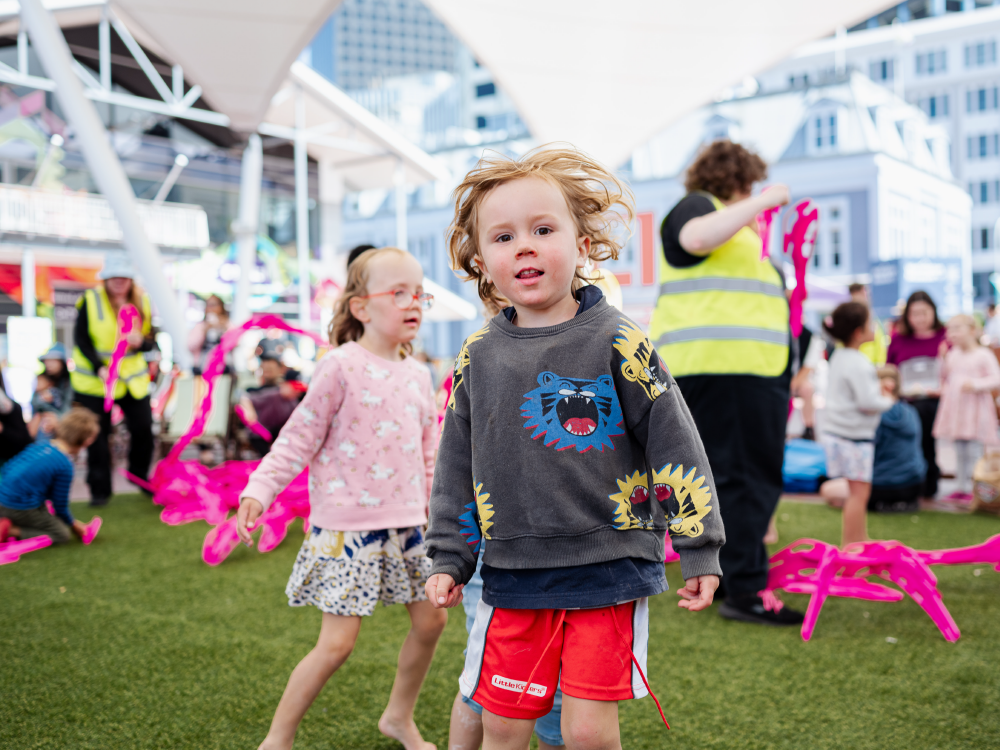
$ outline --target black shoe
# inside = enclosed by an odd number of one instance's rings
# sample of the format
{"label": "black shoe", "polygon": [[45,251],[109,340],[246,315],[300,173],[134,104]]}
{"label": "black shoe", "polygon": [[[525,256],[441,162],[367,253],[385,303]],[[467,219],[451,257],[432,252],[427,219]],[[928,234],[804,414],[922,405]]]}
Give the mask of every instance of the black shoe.
{"label": "black shoe", "polygon": [[790,626],[801,625],[804,619],[804,615],[783,605],[779,608],[766,609],[760,596],[751,595],[737,598],[733,597],[727,598],[719,608],[719,614],[724,618],[739,621],[772,626]]}
{"label": "black shoe", "polygon": [[92,507],[100,507],[108,505],[110,501],[110,497],[105,497],[101,498],[92,498],[89,504]]}
{"label": "black shoe", "polygon": [[807,426],[804,430],[802,434],[801,438],[805,440],[815,441],[815,436],[813,428]]}

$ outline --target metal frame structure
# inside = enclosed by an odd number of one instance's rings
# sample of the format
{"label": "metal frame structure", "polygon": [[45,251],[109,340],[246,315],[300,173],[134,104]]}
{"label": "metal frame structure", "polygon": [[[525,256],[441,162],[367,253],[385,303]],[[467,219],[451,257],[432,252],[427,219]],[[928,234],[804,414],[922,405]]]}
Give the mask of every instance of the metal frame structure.
{"label": "metal frame structure", "polygon": [[[102,150],[100,162],[113,161],[112,171],[126,177],[117,157],[102,137],[103,147],[90,142],[98,137],[80,126],[79,117],[98,119],[94,110],[82,115],[79,107],[69,106],[57,84],[68,86],[67,74],[84,101],[117,105],[157,115],[227,127],[231,121],[226,114],[194,107],[203,92],[197,84],[185,92],[185,75],[180,65],[173,65],[169,86],[131,33],[106,3],[102,8],[98,31],[98,75],[72,57],[61,33],[41,41],[32,25],[41,23],[59,32],[53,13],[43,7],[41,0],[21,0],[21,26],[17,36],[18,69],[0,62],[0,83],[55,92],[77,130],[84,152]],[[368,143],[334,133],[339,123],[326,123],[306,128],[306,91],[299,83],[276,94],[275,100],[291,95],[295,97],[295,126],[260,123],[245,149],[241,173],[239,218],[234,224],[240,269],[250,269],[254,262],[263,165],[261,135],[287,140],[293,144],[298,274],[298,310],[300,327],[309,328],[311,301],[309,279],[310,258],[309,227],[308,145],[313,144],[356,153],[361,157],[385,156],[396,153],[391,147]],[[159,96],[160,100],[112,90],[111,33],[113,29]],[[396,207],[397,245],[405,249],[407,243],[406,172],[401,156],[393,180]],[[133,237],[126,244],[142,269],[149,263],[149,271],[160,268],[159,251],[146,240]],[[248,317],[249,284],[242,273],[234,295],[234,318],[237,322]],[[123,194],[113,199],[99,182],[124,227],[135,210],[133,195],[125,206]],[[182,321],[176,295],[156,294],[157,304],[165,315]],[[46,70],[52,78],[31,74],[29,59],[28,30]],[[186,164],[176,160],[154,200],[162,201]],[[55,69],[65,63],[44,46],[62,46],[69,58],[65,70]],[[181,355],[187,354],[179,337],[175,350]],[[148,255],[147,261],[141,261],[135,254]]]}

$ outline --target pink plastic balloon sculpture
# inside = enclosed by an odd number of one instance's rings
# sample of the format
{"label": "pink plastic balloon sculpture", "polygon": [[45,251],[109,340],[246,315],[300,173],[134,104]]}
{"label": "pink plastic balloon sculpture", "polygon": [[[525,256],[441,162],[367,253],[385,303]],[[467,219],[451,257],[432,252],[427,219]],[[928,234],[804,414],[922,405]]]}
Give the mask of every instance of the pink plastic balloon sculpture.
{"label": "pink plastic balloon sculpture", "polygon": [[258,421],[251,419],[241,404],[234,405],[234,412],[248,428],[267,442],[271,442],[273,439],[271,432]]}
{"label": "pink plastic balloon sculpture", "polygon": [[[238,328],[227,331],[218,345],[209,353],[203,373],[206,391],[188,430],[156,468],[147,486],[154,494],[154,502],[163,505],[161,520],[171,525],[203,520],[215,527],[207,534],[203,548],[203,558],[209,565],[217,565],[229,555],[239,542],[235,525],[235,517],[229,517],[230,512],[239,507],[239,495],[259,461],[228,461],[215,468],[209,468],[196,461],[180,461],[181,453],[204,429],[210,415],[214,385],[224,368],[224,356],[234,348],[243,334],[253,328],[274,328],[309,336],[322,346],[326,343],[316,334],[295,328],[273,314],[257,317]],[[295,517],[307,518],[309,513],[307,473],[303,471],[279,496],[259,521],[263,528],[259,548],[263,553],[272,549],[286,536],[288,526]]]}
{"label": "pink plastic balloon sculpture", "polygon": [[756,216],[756,222],[758,230],[758,234],[762,242],[761,259],[763,261],[768,259],[770,254],[770,237],[774,218],[781,207],[773,207],[763,211]]}
{"label": "pink plastic balloon sculpture", "polygon": [[140,316],[134,305],[126,304],[120,309],[118,317],[118,336],[108,366],[108,376],[105,385],[104,411],[109,413],[114,403],[114,394],[117,383],[120,364],[126,354],[128,347],[126,337],[132,333]]}
{"label": "pink plastic balloon sculpture", "polygon": [[668,532],[665,538],[665,563],[672,563],[680,560],[680,556],[673,548],[669,533]]}
{"label": "pink plastic balloon sculpture", "polygon": [[962,548],[931,551],[920,551],[916,553],[929,565],[964,565],[968,564],[983,565],[991,565],[1000,573],[1000,534],[997,534],[981,544]]}
{"label": "pink plastic balloon sculpture", "polygon": [[[959,639],[960,631],[944,604],[937,587],[937,579],[928,566],[927,553],[920,553],[895,541],[863,543],[849,546],[843,551],[833,545],[810,539],[803,539],[774,554],[767,588],[812,595],[802,627],[803,640],[810,639],[821,609],[828,596],[842,596],[877,601],[897,601],[903,598],[903,593],[865,580],[871,575],[892,581],[922,607],[947,640],[953,642]],[[958,551],[941,551],[940,558],[947,558],[950,552],[957,563],[996,554],[995,538],[985,545]]]}
{"label": "pink plastic balloon sculpture", "polygon": [[47,536],[40,536],[27,539],[0,543],[0,565],[12,563],[18,561],[21,555],[47,547],[52,544],[51,538]]}
{"label": "pink plastic balloon sculpture", "polygon": [[84,545],[89,545],[97,535],[102,525],[102,519],[96,515],[85,527],[81,540]]}
{"label": "pink plastic balloon sculpture", "polygon": [[805,199],[793,207],[795,218],[792,228],[784,235],[784,253],[791,253],[795,271],[796,285],[789,300],[791,329],[793,336],[800,336],[802,328],[802,306],[807,296],[806,273],[809,261],[812,256],[818,229],[819,210],[812,206],[811,200]]}

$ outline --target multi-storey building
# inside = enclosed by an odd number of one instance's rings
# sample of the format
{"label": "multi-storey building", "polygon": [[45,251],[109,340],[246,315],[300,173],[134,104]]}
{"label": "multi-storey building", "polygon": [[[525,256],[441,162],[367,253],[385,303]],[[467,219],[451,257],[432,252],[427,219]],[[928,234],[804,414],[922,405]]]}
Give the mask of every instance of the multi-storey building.
{"label": "multi-storey building", "polygon": [[[990,282],[1000,262],[996,229],[1000,220],[1000,70],[996,48],[1000,35],[1000,8],[986,3],[923,1],[904,3],[844,33],[806,45],[788,59],[758,77],[763,92],[809,87],[850,70],[859,70],[909,103],[919,106],[933,123],[940,124],[951,138],[950,161],[953,175],[972,197],[970,236],[975,303],[981,306],[997,295]],[[915,227],[917,217],[900,220]]]}

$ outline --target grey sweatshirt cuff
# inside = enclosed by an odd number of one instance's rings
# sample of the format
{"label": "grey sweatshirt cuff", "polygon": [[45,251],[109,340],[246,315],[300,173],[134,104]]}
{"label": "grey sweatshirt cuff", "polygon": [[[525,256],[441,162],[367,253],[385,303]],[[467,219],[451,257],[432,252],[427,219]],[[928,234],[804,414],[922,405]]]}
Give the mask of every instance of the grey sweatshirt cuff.
{"label": "grey sweatshirt cuff", "polygon": [[471,576],[463,577],[462,571],[464,566],[461,556],[440,551],[438,551],[434,554],[432,569],[430,575],[443,574],[450,575],[457,584],[462,584],[467,583]]}
{"label": "grey sweatshirt cuff", "polygon": [[723,575],[719,562],[719,552],[721,545],[707,545],[697,548],[682,548],[678,550],[683,577],[685,580],[702,575],[715,575],[720,577]]}

